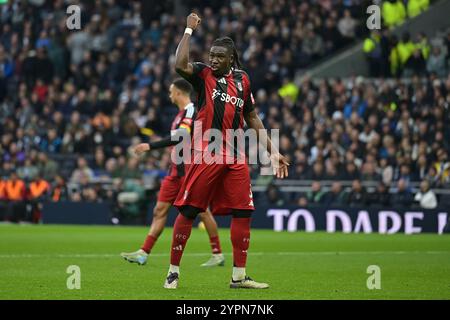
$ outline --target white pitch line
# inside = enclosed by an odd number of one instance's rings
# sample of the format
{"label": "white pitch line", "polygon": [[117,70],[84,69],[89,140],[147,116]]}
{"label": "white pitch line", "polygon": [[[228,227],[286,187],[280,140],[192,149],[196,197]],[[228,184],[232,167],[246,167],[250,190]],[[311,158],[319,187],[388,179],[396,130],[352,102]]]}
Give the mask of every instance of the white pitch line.
{"label": "white pitch line", "polygon": [[[366,251],[305,251],[301,252],[249,252],[249,256],[274,255],[294,256],[303,255],[337,255],[335,256],[344,255],[379,255],[390,254],[394,255],[417,254],[450,254],[450,251]],[[115,254],[0,254],[0,259],[21,258],[116,258],[121,257],[119,253]],[[208,253],[185,253],[184,256],[198,257],[209,256],[212,254]],[[171,255],[168,253],[156,253],[150,255],[157,257],[166,257]],[[224,255],[231,255],[231,253],[224,253]]]}

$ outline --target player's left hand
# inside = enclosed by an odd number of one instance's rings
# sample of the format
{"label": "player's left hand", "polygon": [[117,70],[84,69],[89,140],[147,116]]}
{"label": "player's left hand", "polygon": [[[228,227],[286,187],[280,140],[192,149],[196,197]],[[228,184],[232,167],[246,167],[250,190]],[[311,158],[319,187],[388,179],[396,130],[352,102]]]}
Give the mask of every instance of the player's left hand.
{"label": "player's left hand", "polygon": [[134,153],[138,156],[150,150],[150,145],[147,143],[141,143],[134,147]]}
{"label": "player's left hand", "polygon": [[285,157],[279,153],[275,153],[270,156],[274,172],[274,175],[278,178],[282,179],[288,177],[288,166],[290,165]]}

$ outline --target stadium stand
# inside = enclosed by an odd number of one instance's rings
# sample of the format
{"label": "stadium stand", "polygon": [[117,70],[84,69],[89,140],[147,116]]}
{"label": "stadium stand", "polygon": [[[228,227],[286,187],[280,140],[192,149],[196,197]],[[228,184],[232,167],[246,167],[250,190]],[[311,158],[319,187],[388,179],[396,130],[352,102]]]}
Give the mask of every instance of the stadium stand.
{"label": "stadium stand", "polygon": [[[450,78],[449,74],[450,30],[429,37],[423,34],[405,35],[400,40],[385,33],[368,33],[367,29],[356,27],[364,23],[367,1],[273,1],[187,1],[186,7],[198,7],[204,23],[194,35],[193,59],[207,61],[207,49],[216,36],[226,34],[235,40],[246,70],[250,76],[259,114],[267,127],[280,130],[280,149],[291,161],[290,181],[276,181],[259,174],[259,167],[251,167],[257,202],[273,204],[319,204],[344,203],[349,205],[382,203],[387,206],[395,202],[406,206],[431,205],[422,201],[431,186],[440,204],[450,203],[450,146]],[[82,7],[82,30],[67,31],[64,0],[39,2],[13,1],[0,7],[0,203],[1,219],[39,221],[39,201],[66,201],[109,202],[117,214],[137,215],[154,195],[170,161],[169,152],[154,151],[141,162],[129,155],[129,147],[146,139],[156,140],[170,130],[170,123],[177,111],[168,100],[168,86],[176,76],[173,66],[175,49],[184,28],[179,16],[167,14],[174,5],[172,1],[162,3],[112,0],[78,2]],[[369,59],[372,78],[365,79],[360,77],[320,80],[307,78],[299,85],[294,82],[295,72],[305,68],[365,37],[363,50]],[[408,17],[415,17],[428,7],[428,1],[411,0],[405,4],[399,1],[405,8],[405,16],[389,18],[389,2],[382,6],[384,23],[395,26]],[[27,207],[28,216],[18,218],[16,213],[33,203]],[[415,199],[415,192],[423,193]]]}

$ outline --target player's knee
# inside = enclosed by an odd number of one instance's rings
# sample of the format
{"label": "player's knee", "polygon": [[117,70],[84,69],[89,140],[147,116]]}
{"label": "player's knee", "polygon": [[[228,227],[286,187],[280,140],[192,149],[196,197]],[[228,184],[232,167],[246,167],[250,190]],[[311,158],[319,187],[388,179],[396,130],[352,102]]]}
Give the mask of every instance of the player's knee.
{"label": "player's knee", "polygon": [[204,211],[199,213],[199,217],[202,221],[208,219],[212,219],[213,217],[211,212],[207,211]]}
{"label": "player's knee", "polygon": [[232,217],[235,218],[251,218],[252,214],[255,211],[253,210],[238,210],[234,209],[233,211],[232,209]]}
{"label": "player's knee", "polygon": [[202,209],[196,207],[190,206],[184,206],[180,208],[180,213],[184,216],[189,219],[195,219],[199,213],[203,211]]}

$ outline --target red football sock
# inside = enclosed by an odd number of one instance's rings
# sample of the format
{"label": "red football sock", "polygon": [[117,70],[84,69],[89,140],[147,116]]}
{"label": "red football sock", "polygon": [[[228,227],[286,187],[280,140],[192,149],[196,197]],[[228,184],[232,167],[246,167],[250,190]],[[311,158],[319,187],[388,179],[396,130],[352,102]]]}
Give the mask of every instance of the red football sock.
{"label": "red football sock", "polygon": [[231,240],[233,248],[233,255],[234,267],[245,267],[247,258],[247,251],[249,247],[250,235],[250,228],[251,218],[232,218],[230,233],[231,231]]}
{"label": "red football sock", "polygon": [[174,226],[172,242],[171,253],[171,265],[179,266],[182,255],[188,239],[191,233],[192,227],[194,220],[187,218],[181,214],[179,214],[176,219]]}
{"label": "red football sock", "polygon": [[147,236],[144,243],[141,248],[141,249],[147,253],[150,253],[154,245],[157,240],[157,237],[151,236],[152,235],[147,235]]}
{"label": "red football sock", "polygon": [[222,253],[219,237],[220,236],[216,236],[214,237],[210,237],[210,243],[213,255],[214,254],[218,254]]}

